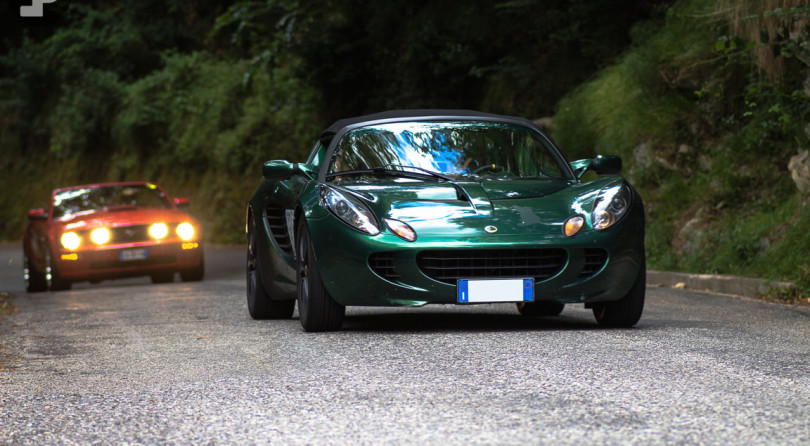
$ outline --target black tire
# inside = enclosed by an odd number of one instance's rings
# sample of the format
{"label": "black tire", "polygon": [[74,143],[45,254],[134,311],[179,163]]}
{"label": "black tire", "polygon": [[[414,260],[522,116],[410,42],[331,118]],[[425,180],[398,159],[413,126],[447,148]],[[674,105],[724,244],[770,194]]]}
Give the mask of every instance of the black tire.
{"label": "black tire", "polygon": [[195,267],[180,271],[180,277],[183,282],[189,282],[202,281],[204,277],[205,270],[205,266],[204,255],[201,253],[199,265]]}
{"label": "black tire", "polygon": [[47,291],[48,285],[46,274],[46,272],[40,270],[31,264],[27,250],[24,246],[23,250],[24,252],[24,275],[26,282],[26,291],[30,293],[35,292],[42,292]]}
{"label": "black tire", "polygon": [[521,315],[528,316],[558,316],[563,310],[565,305],[561,303],[553,301],[538,301],[536,302],[521,302],[516,304],[517,308]]}
{"label": "black tire", "polygon": [[258,240],[252,214],[249,219],[246,274],[247,284],[246,288],[248,309],[251,318],[258,320],[269,319],[288,319],[292,317],[294,311],[296,300],[292,299],[284,300],[273,300],[265,287],[260,274],[261,269],[260,264],[260,259],[257,252]]}
{"label": "black tire", "polygon": [[73,286],[71,282],[62,278],[54,262],[50,251],[46,251],[46,277],[48,289],[51,291],[60,291],[69,290]]}
{"label": "black tire", "polygon": [[310,332],[331,331],[339,329],[342,325],[345,314],[345,306],[336,303],[328,293],[323,284],[317,263],[313,253],[306,221],[302,218],[299,223],[297,233],[297,298],[300,320],[301,324],[306,331]]}
{"label": "black tire", "polygon": [[174,271],[170,271],[168,272],[164,272],[154,273],[149,276],[153,284],[159,284],[170,283],[174,281]]}
{"label": "black tire", "polygon": [[592,311],[597,322],[602,326],[609,327],[625,328],[634,326],[640,319],[642,314],[645,300],[646,284],[646,263],[642,262],[641,267],[636,280],[633,286],[626,296],[619,300],[594,304]]}

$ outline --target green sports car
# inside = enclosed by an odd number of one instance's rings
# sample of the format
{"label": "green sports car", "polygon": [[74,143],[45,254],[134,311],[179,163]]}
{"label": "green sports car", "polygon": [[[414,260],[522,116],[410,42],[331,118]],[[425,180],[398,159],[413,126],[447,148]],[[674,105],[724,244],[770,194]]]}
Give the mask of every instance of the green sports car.
{"label": "green sports car", "polygon": [[[270,161],[263,164],[263,180],[247,206],[247,298],[249,313],[254,319],[291,318],[297,301],[301,325],[308,332],[340,329],[347,306],[419,306],[427,304],[469,304],[514,302],[522,316],[552,316],[560,314],[565,304],[581,303],[592,310],[598,324],[626,328],[638,323],[644,306],[645,284],[644,215],[642,198],[620,174],[621,160],[613,155],[568,162],[555,145],[533,122],[520,118],[460,110],[411,110],[386,112],[337,121],[322,132],[306,162]],[[599,175],[587,183],[580,179],[591,169]]]}

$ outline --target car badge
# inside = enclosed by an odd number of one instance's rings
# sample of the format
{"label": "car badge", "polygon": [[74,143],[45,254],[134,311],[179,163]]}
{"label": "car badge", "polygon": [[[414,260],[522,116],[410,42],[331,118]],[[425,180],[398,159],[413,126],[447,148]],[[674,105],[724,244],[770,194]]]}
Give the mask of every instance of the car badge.
{"label": "car badge", "polygon": [[484,230],[489,233],[494,233],[498,231],[498,229],[497,227],[492,225],[487,225],[489,226],[485,226]]}

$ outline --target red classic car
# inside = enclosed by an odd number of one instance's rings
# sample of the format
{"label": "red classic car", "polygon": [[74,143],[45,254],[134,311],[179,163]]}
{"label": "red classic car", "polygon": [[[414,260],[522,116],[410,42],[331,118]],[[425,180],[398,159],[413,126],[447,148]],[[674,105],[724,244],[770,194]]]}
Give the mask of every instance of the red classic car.
{"label": "red classic car", "polygon": [[204,257],[198,222],[179,208],[189,205],[188,199],[182,198],[171,199],[158,185],[147,182],[119,182],[76,186],[54,190],[49,209],[33,209],[28,212],[29,223],[24,234],[24,275],[28,292],[69,289],[72,282],[84,281],[97,282],[107,279],[149,275],[155,284],[173,281],[175,272],[179,272],[183,281],[200,281],[204,274]]}

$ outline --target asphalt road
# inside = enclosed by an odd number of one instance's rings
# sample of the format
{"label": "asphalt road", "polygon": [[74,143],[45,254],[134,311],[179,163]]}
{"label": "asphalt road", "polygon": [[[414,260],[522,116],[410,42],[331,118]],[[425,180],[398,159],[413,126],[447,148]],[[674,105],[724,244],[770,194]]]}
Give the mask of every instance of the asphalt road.
{"label": "asphalt road", "polygon": [[22,294],[19,246],[0,246],[0,291],[13,292],[19,311],[1,322],[0,381],[0,444],[516,444],[810,444],[810,313],[807,309],[666,288],[649,288],[647,309],[637,328],[616,330],[597,327],[589,311],[571,306],[558,318],[521,318],[511,304],[470,307],[436,306],[415,309],[349,308],[344,331],[324,334],[303,333],[298,321],[251,321],[244,298],[243,249],[206,247],[207,279],[203,283],[152,285],[145,278],[78,286],[66,293]]}

